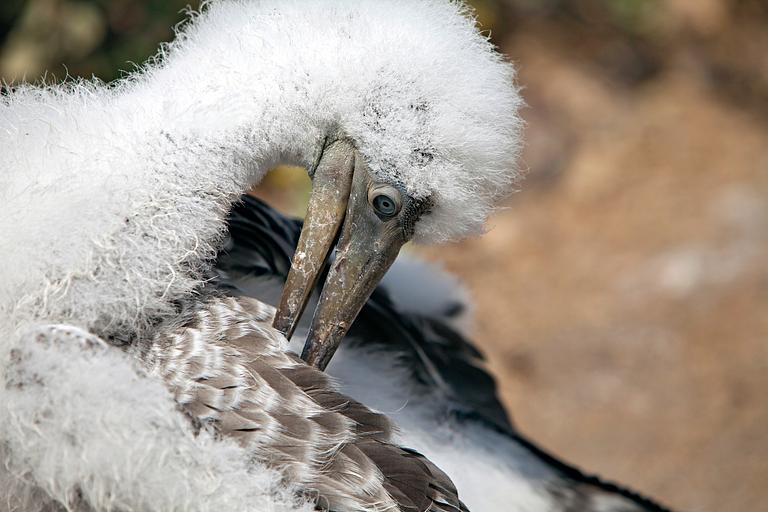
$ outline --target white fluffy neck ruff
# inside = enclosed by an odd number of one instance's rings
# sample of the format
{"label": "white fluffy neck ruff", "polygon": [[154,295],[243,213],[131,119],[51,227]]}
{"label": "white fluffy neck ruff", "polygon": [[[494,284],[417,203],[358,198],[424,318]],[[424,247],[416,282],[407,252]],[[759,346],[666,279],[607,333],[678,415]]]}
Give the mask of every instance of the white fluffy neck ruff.
{"label": "white fluffy neck ruff", "polygon": [[153,62],[112,86],[85,82],[44,88],[23,86],[4,97],[0,109],[0,167],[6,171],[0,182],[0,237],[2,241],[0,306],[5,315],[13,311],[16,325],[26,316],[70,322],[103,333],[141,334],[145,327],[170,312],[170,301],[189,295],[199,284],[200,272],[216,249],[230,203],[280,160],[310,166],[328,133],[339,128],[353,138],[380,178],[402,183],[413,196],[431,195],[435,208],[416,225],[417,240],[440,240],[477,232],[495,202],[508,191],[514,178],[520,123],[516,113],[520,100],[512,81],[512,71],[478,32],[460,4],[449,1],[224,1],[208,3]]}

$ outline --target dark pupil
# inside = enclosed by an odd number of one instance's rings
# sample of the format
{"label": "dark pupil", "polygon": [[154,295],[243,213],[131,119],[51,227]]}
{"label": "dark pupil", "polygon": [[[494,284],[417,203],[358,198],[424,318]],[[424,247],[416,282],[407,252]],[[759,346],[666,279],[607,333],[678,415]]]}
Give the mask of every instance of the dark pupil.
{"label": "dark pupil", "polygon": [[373,205],[376,210],[383,215],[391,215],[395,213],[395,204],[393,199],[385,195],[379,195],[374,198]]}

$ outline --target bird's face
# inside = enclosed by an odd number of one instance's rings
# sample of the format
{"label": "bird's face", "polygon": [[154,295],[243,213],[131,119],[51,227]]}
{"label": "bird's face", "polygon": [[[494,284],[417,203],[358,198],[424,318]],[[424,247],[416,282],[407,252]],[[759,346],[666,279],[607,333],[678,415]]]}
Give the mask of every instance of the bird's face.
{"label": "bird's face", "polygon": [[[334,48],[339,51],[320,51],[313,59],[297,60],[303,71],[294,95],[309,107],[300,109],[307,133],[296,159],[310,168],[314,186],[305,222],[274,325],[290,337],[337,239],[336,251],[313,319],[303,356],[308,362],[323,369],[366,300],[407,241],[438,242],[461,238],[481,231],[488,214],[511,189],[516,176],[521,124],[517,111],[521,101],[514,84],[512,67],[503,61],[456,2],[367,2],[334,3],[334,9],[319,8],[318,21],[307,25],[313,30],[301,41],[318,41],[317,48]],[[340,133],[319,144],[314,141],[330,133]],[[420,9],[441,11],[421,16]]]}
{"label": "bird's face", "polygon": [[290,337],[294,330],[334,243],[338,239],[335,256],[323,288],[302,356],[310,364],[324,369],[360,310],[380,280],[396,258],[402,246],[413,237],[415,224],[430,207],[430,198],[415,199],[395,180],[375,176],[365,159],[349,138],[335,137],[326,141],[315,168],[311,171],[313,188],[303,228],[275,320],[275,327]]}

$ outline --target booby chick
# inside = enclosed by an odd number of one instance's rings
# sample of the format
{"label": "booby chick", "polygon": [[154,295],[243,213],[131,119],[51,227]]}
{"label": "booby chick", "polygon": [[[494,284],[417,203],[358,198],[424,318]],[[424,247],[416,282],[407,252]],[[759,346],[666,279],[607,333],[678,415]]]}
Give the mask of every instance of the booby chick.
{"label": "booby chick", "polygon": [[[406,241],[437,242],[478,233],[489,213],[514,184],[520,135],[519,99],[511,68],[493,49],[460,3],[446,0],[340,1],[221,1],[209,3],[145,66],[112,85],[77,80],[57,86],[21,86],[4,92],[0,104],[0,336],[0,480],[10,509],[170,510],[305,510],[316,506],[342,510],[435,509],[462,509],[446,477],[422,457],[391,445],[386,420],[338,396],[325,378],[285,354],[286,340],[267,325],[271,313],[258,303],[206,294],[204,286],[232,204],[277,162],[305,165],[314,182],[305,231],[274,323],[289,336],[338,234],[335,257],[303,356],[317,367],[325,366],[368,295]],[[302,432],[312,450],[282,444],[281,434]],[[284,415],[286,403],[308,413],[312,426]],[[380,443],[387,448],[365,451],[363,443]],[[366,473],[373,488],[357,485]]]}

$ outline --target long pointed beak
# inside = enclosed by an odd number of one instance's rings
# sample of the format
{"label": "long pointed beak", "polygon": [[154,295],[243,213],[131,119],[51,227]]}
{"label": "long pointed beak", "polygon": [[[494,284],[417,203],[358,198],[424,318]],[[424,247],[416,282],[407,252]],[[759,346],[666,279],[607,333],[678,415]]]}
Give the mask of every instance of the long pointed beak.
{"label": "long pointed beak", "polygon": [[353,177],[354,161],[354,148],[350,142],[342,139],[325,148],[313,177],[313,187],[304,224],[280,301],[273,325],[290,339],[303,312],[309,297],[315,285],[345,216]]}
{"label": "long pointed beak", "polygon": [[382,222],[371,209],[367,199],[370,179],[367,169],[361,159],[356,160],[354,147],[349,142],[341,140],[326,148],[313,176],[313,190],[297,248],[273,325],[290,338],[293,333],[319,277],[334,241],[341,227],[341,232],[334,259],[320,297],[302,355],[306,362],[324,370],[364,303],[396,258],[406,238],[398,222]]}
{"label": "long pointed beak", "polygon": [[398,222],[381,222],[368,205],[367,194],[369,176],[362,163],[357,162],[352,190],[341,236],[336,249],[336,255],[323,288],[320,298],[301,357],[308,363],[324,370],[352,323],[375,288],[394,261],[406,240],[404,233]]}

